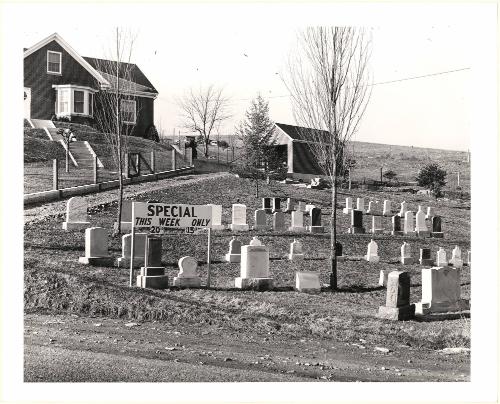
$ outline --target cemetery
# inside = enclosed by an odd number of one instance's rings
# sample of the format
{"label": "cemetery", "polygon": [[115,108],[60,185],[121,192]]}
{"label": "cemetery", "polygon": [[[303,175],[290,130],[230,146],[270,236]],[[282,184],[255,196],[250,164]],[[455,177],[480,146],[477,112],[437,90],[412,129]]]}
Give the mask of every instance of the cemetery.
{"label": "cemetery", "polygon": [[[183,229],[170,229],[164,234],[152,234],[141,227],[135,232],[133,246],[130,233],[131,199],[126,200],[122,225],[126,223],[122,235],[113,236],[116,219],[116,202],[96,206],[87,204],[86,196],[66,199],[67,213],[25,224],[25,308],[28,313],[43,311],[106,319],[121,319],[143,324],[158,322],[161,326],[218,340],[221,330],[236,339],[262,340],[291,347],[290,355],[302,355],[297,340],[320,341],[350,351],[362,342],[363,347],[384,347],[391,351],[390,360],[402,368],[415,358],[433,364],[443,348],[470,347],[470,201],[436,200],[423,195],[392,192],[376,192],[358,189],[342,190],[338,200],[338,291],[329,290],[330,191],[297,187],[276,182],[262,185],[262,196],[256,199],[251,181],[226,173],[199,183],[137,193],[133,202],[157,201],[164,205],[211,205],[213,226],[210,232],[210,253],[207,249],[207,232],[184,233]],[[449,370],[455,359],[451,358],[442,369],[429,375],[410,368],[405,373],[413,376],[406,380],[468,380],[468,370],[463,366],[454,373]],[[297,365],[302,376],[327,380],[339,380],[340,371],[319,372]],[[369,376],[365,371],[361,380],[401,380],[395,373]],[[133,286],[129,286],[131,266],[133,270]]]}

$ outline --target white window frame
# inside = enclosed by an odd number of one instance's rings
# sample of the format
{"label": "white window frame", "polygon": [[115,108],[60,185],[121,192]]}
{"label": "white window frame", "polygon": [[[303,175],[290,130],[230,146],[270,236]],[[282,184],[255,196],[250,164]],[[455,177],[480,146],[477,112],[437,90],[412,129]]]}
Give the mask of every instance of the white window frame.
{"label": "white window frame", "polygon": [[123,120],[122,122],[125,124],[136,124],[137,119],[137,115],[136,100],[125,99],[121,99],[120,102],[120,113],[123,114],[123,110],[122,107],[124,102],[127,103],[133,103],[134,109],[133,107],[134,117],[134,121],[127,121]]}
{"label": "white window frame", "polygon": [[[88,112],[88,104],[87,106],[85,105],[88,100],[88,92],[84,90],[80,89],[72,89],[73,98],[72,96],[73,102],[72,109],[73,109],[72,113],[76,115],[89,115]],[[76,112],[75,104],[75,100],[76,98],[74,93],[78,91],[83,93],[83,98],[82,102],[83,106],[83,112]]]}
{"label": "white window frame", "polygon": [[[62,52],[52,51],[48,50],[47,53],[47,73],[50,74],[54,74],[61,75],[62,73]],[[52,54],[50,53],[59,55],[59,71],[53,71],[49,70],[49,54]]]}
{"label": "white window frame", "polygon": [[[55,85],[51,86],[56,90],[56,116],[60,117],[63,116],[72,116],[70,115],[93,117],[93,105],[89,107],[89,95],[92,94],[93,99],[95,96],[96,90],[89,87],[78,86],[72,85]],[[84,93],[83,104],[83,113],[79,112],[75,112],[74,99],[75,99],[74,94],[75,91],[81,91]],[[68,91],[69,93],[68,101],[69,105],[69,110],[64,112],[60,110],[60,91]]]}

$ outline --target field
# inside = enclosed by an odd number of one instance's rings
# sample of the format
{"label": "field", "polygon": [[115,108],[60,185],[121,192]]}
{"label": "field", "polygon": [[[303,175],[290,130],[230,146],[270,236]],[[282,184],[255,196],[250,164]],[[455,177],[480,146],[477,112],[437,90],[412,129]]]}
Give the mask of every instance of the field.
{"label": "field", "polygon": [[[443,199],[437,201],[415,194],[396,192],[388,188],[380,192],[355,190],[342,193],[339,198],[363,196],[375,200],[392,199],[394,209],[404,199],[414,212],[418,206],[434,206],[437,214],[442,216],[445,239],[422,239],[385,235],[345,235],[349,220],[338,205],[340,240],[349,259],[339,264],[339,291],[329,291],[328,235],[281,233],[249,231],[238,236],[245,245],[255,234],[270,250],[270,269],[276,288],[268,293],[234,290],[234,278],[239,276],[239,265],[222,261],[232,235],[230,231],[214,232],[212,249],[212,288],[151,290],[128,287],[129,269],[87,267],[78,263],[78,257],[84,255],[84,233],[61,231],[62,214],[47,214],[25,224],[25,381],[237,381],[442,381],[469,380],[470,312],[426,316],[403,322],[391,322],[375,318],[378,307],[385,302],[385,288],[378,286],[379,269],[403,269],[398,260],[402,241],[409,241],[414,257],[422,247],[431,247],[433,256],[440,246],[450,252],[455,245],[460,246],[464,255],[470,248],[470,201]],[[139,201],[160,200],[169,203],[206,204],[223,204],[223,223],[230,223],[231,204],[238,201],[247,205],[247,222],[253,225],[253,211],[261,206],[252,182],[229,174],[182,176],[150,191],[144,183],[141,190],[129,190],[126,195]],[[203,283],[207,276],[205,235],[170,234],[163,237],[163,262],[171,279],[177,274],[177,260],[186,254],[196,257],[199,263],[198,271]],[[273,182],[268,185],[261,184],[261,196],[293,197],[320,206],[328,232],[329,191],[312,190]],[[110,239],[109,252],[116,257],[121,255],[121,240],[110,236],[117,204],[103,193],[102,197],[94,197],[90,211],[92,225],[108,228]],[[296,270],[317,271],[325,287],[320,294],[304,294],[293,291]],[[421,299],[421,268],[418,264],[404,267],[411,275],[411,303]],[[288,261],[285,257],[294,238],[301,239],[307,259],[300,263]],[[379,244],[380,263],[372,264],[361,259],[371,238]],[[461,274],[462,298],[470,298],[470,267],[464,267]],[[460,348],[455,355],[447,355],[449,348]],[[61,212],[64,204],[59,202],[53,212]],[[384,228],[390,229],[390,218],[384,218]],[[366,216],[364,225],[369,230],[371,217]],[[150,372],[151,367],[165,372]],[[136,364],[130,372],[124,370]],[[37,358],[40,351],[44,359]]]}

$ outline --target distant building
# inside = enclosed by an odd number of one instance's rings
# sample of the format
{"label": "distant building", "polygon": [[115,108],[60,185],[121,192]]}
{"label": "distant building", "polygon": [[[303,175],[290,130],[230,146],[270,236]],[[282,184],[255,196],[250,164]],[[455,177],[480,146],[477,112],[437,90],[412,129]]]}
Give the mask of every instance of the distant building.
{"label": "distant building", "polygon": [[324,172],[318,165],[309,145],[312,138],[317,138],[324,136],[326,140],[329,135],[327,131],[307,128],[279,123],[275,123],[275,127],[274,138],[276,143],[276,147],[281,150],[283,155],[286,159],[288,169],[286,177],[300,179],[308,181],[312,178],[324,176]]}
{"label": "distant building", "polygon": [[[102,108],[101,97],[103,92],[116,90],[117,81],[116,76],[109,74],[110,70],[103,67],[116,65],[113,61],[80,56],[75,50],[56,33],[54,33],[31,47],[24,50],[24,88],[25,118],[47,120],[64,117],[74,122],[96,126],[94,111]],[[146,137],[146,134],[154,124],[154,100],[158,96],[158,92],[136,64],[123,63],[117,77],[123,96],[119,103],[125,125],[135,125],[131,134],[135,136]]]}

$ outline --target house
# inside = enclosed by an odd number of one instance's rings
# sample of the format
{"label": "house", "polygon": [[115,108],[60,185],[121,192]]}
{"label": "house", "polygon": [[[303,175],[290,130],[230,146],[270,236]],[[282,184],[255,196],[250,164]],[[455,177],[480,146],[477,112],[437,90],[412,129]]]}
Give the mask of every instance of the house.
{"label": "house", "polygon": [[323,136],[327,140],[329,136],[327,131],[301,127],[279,123],[275,123],[274,133],[273,135],[274,143],[286,160],[288,169],[287,174],[288,178],[302,179],[308,181],[312,178],[324,176],[324,172],[318,165],[310,147],[311,139],[319,139]]}
{"label": "house", "polygon": [[101,111],[109,110],[109,101],[118,87],[120,91],[119,104],[123,122],[122,133],[148,138],[147,133],[154,125],[154,100],[158,96],[158,92],[137,65],[129,63],[121,63],[117,80],[116,73],[116,62],[106,60],[80,56],[60,35],[54,33],[31,47],[24,50],[24,100],[25,119],[46,120],[58,119],[85,124],[101,129]]}

